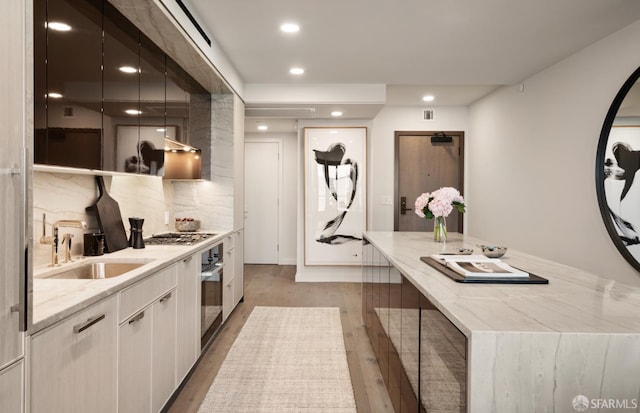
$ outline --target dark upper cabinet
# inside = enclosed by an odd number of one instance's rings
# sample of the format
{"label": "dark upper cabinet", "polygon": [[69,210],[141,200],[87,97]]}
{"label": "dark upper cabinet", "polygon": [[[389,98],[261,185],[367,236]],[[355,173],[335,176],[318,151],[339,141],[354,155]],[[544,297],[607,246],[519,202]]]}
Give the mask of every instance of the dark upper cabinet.
{"label": "dark upper cabinet", "polygon": [[114,171],[140,173],[144,172],[139,164],[138,144],[139,140],[140,105],[140,79],[141,75],[140,60],[140,37],[139,30],[110,5],[105,2],[104,16],[103,71],[103,111],[105,142],[104,148],[105,168]]}
{"label": "dark upper cabinet", "polygon": [[[198,142],[210,142],[211,126],[211,95],[106,0],[34,0],[35,141],[34,162],[41,164],[156,175],[165,175],[165,150],[181,151],[177,163],[188,165],[188,173],[184,172],[182,167],[173,165],[171,171],[181,170],[181,177],[200,177],[199,151],[189,145],[192,125],[197,125]],[[68,30],[59,31],[54,23],[65,23]]]}
{"label": "dark upper cabinet", "polygon": [[102,53],[102,23],[101,1],[86,0],[79,2],[70,2],[62,0],[47,0],[34,2],[35,20],[34,24],[35,118],[35,162],[54,165],[101,169],[102,121],[101,111],[102,89],[101,57]]}

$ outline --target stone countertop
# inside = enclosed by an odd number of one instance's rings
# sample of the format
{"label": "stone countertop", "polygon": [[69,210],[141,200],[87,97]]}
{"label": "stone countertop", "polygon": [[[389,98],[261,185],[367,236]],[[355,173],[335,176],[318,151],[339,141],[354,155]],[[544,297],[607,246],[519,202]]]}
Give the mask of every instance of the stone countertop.
{"label": "stone countertop", "polygon": [[[497,332],[588,333],[640,334],[640,288],[594,275],[584,271],[510,249],[501,259],[506,263],[548,279],[550,284],[467,284],[455,282],[420,260],[420,257],[443,252],[443,244],[433,242],[430,233],[407,232],[366,232],[365,237],[446,316],[468,337],[481,332]],[[477,254],[480,250],[477,244],[490,244],[483,240],[460,234],[451,234],[444,247],[448,252],[460,248],[472,248]]]}
{"label": "stone countertop", "polygon": [[[53,269],[47,268],[34,271],[32,301],[32,325],[28,331],[33,334],[119,291],[186,257],[205,249],[221,241],[234,231],[205,231],[218,234],[201,242],[189,246],[173,245],[149,245],[142,249],[127,248],[122,250],[96,257],[74,257],[76,261],[62,265]],[[145,262],[142,266],[120,276],[106,279],[59,279],[45,278],[51,273],[83,264],[91,261],[96,262]]]}

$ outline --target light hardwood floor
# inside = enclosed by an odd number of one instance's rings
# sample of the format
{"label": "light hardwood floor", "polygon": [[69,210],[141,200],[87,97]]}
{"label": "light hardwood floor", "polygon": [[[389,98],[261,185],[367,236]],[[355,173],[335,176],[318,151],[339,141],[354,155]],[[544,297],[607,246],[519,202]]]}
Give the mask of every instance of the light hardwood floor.
{"label": "light hardwood floor", "polygon": [[245,265],[244,302],[239,304],[219,332],[211,345],[193,371],[190,377],[167,411],[171,413],[188,413],[197,411],[216,375],[227,353],[252,310],[256,306],[325,307],[340,307],[341,317],[348,363],[358,412],[365,413],[379,413],[394,412],[391,403],[362,321],[361,312],[361,285],[357,283],[294,283],[295,266],[257,265]]}

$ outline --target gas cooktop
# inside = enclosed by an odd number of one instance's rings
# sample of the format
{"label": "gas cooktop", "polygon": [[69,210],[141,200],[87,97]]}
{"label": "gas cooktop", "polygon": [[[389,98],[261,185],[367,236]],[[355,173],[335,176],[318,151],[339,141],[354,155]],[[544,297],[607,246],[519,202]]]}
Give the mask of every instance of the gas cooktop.
{"label": "gas cooktop", "polygon": [[167,233],[156,234],[151,237],[144,240],[145,245],[182,245],[189,246],[198,243],[216,235],[215,233],[191,232],[169,232]]}

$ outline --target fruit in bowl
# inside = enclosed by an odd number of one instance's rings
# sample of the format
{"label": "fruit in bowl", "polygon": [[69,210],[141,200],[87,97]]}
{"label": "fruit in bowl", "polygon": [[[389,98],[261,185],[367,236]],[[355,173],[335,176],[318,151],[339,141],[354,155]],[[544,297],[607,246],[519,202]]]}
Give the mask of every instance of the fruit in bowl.
{"label": "fruit in bowl", "polygon": [[189,217],[187,218],[175,218],[175,229],[180,232],[194,232],[200,230],[200,221]]}
{"label": "fruit in bowl", "polygon": [[499,258],[503,256],[506,252],[507,251],[507,247],[502,246],[486,245],[479,245],[484,255],[488,257],[489,258]]}

